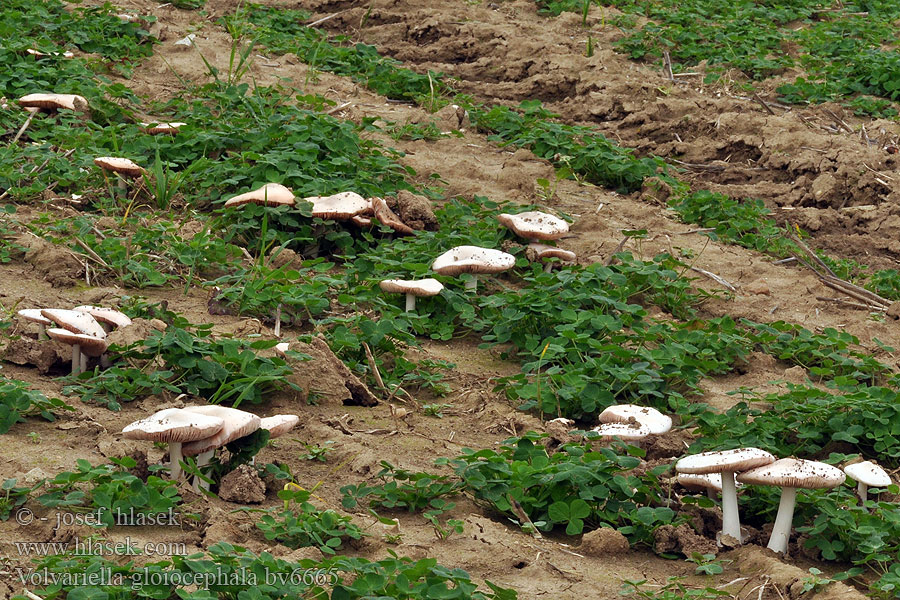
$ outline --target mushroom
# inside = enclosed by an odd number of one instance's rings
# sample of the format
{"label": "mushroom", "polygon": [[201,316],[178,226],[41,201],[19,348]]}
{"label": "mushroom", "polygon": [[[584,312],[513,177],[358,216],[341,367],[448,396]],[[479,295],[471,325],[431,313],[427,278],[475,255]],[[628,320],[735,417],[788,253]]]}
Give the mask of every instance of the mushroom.
{"label": "mushroom", "polygon": [[117,187],[124,194],[127,189],[126,177],[132,178],[139,177],[145,173],[145,169],[127,158],[109,157],[98,157],[94,159],[94,164],[107,171],[119,176]]}
{"label": "mushroom", "polygon": [[268,206],[293,206],[295,203],[295,197],[290,189],[278,183],[267,183],[259,188],[231,198],[225,202],[224,206],[240,206],[245,204],[252,203]]}
{"label": "mushroom", "polygon": [[260,422],[259,428],[268,430],[270,439],[279,437],[291,430],[299,423],[299,416],[293,415],[275,415],[270,417],[262,418]]}
{"label": "mushroom", "polygon": [[598,417],[598,423],[629,423],[635,421],[639,424],[647,427],[654,436],[666,433],[672,429],[672,419],[653,408],[628,404],[630,405],[615,405],[607,407]]}
{"label": "mushroom", "polygon": [[651,435],[650,428],[637,422],[631,423],[604,423],[594,428],[592,431],[597,433],[601,441],[607,442],[617,438],[623,441],[637,441],[645,438]]}
{"label": "mushroom", "polygon": [[477,274],[486,273],[498,273],[512,268],[515,264],[515,257],[499,250],[467,245],[456,247],[440,255],[432,264],[432,269],[439,274],[452,276],[468,272],[474,276],[466,282],[465,289],[473,291],[477,290]]}
{"label": "mushroom", "polygon": [[27,320],[38,324],[39,330],[38,339],[41,340],[47,339],[46,328],[53,325],[53,321],[43,316],[40,309],[23,309],[18,311],[18,315]]}
{"label": "mushroom", "polygon": [[140,126],[143,132],[151,135],[166,134],[176,135],[182,126],[187,124],[183,122],[160,122],[150,123],[140,122]]}
{"label": "mushroom", "polygon": [[58,52],[51,52],[47,53],[31,48],[29,48],[25,51],[36,58],[57,57],[61,57],[67,59],[74,58],[75,55],[70,51]]}
{"label": "mushroom", "polygon": [[324,219],[341,220],[348,220],[357,215],[368,213],[372,210],[370,202],[354,192],[343,192],[329,196],[317,196],[304,198],[304,201],[309,202],[313,205],[312,216]]}
{"label": "mushroom", "polygon": [[833,488],[842,484],[845,479],[844,473],[838,468],[821,462],[791,458],[785,458],[764,466],[761,466],[738,475],[737,480],[745,484],[782,486],[782,492],[777,516],[767,548],[786,555],[791,529],[797,489]]}
{"label": "mushroom", "polygon": [[406,293],[406,304],[405,311],[410,312],[415,311],[416,297],[428,297],[437,295],[443,290],[444,286],[438,280],[431,278],[419,280],[403,280],[395,279],[382,281],[379,285],[382,290],[389,293]]}
{"label": "mushroom", "polygon": [[890,476],[885,470],[876,464],[870,461],[864,461],[845,466],[843,470],[846,475],[858,482],[857,492],[864,507],[867,499],[868,486],[881,487],[886,487],[892,483]]}
{"label": "mushroom", "polygon": [[731,450],[706,452],[684,457],[676,462],[675,468],[678,473],[703,474],[720,473],[722,477],[722,507],[723,517],[722,536],[730,536],[736,540],[738,544],[744,542],[741,532],[734,473],[773,463],[776,459],[773,454],[757,448],[741,448]]}
{"label": "mushroom", "polygon": [[[103,350],[98,354],[90,354],[90,356],[99,356],[105,352],[107,345],[105,341],[106,332],[93,316],[87,313],[79,311],[62,309],[41,309],[41,315],[53,321],[69,332],[80,334],[103,341]],[[83,344],[78,342],[78,338],[69,337],[65,338],[56,331],[56,338],[48,329],[47,334],[52,338],[72,345],[72,374],[78,374],[86,369],[86,362],[87,352],[82,353]],[[91,352],[100,345],[90,342]]]}
{"label": "mushroom", "polygon": [[677,483],[688,490],[693,491],[705,491],[710,499],[715,499],[715,492],[722,492],[722,473],[717,473],[701,474],[679,473],[676,478]]}
{"label": "mushroom", "polygon": [[125,314],[117,310],[109,308],[86,305],[74,307],[73,310],[89,314],[100,323],[101,327],[108,333],[113,327],[120,328],[128,326],[132,324],[132,320]]}
{"label": "mushroom", "polygon": [[382,224],[401,234],[412,235],[416,231],[403,222],[398,215],[391,210],[384,199],[379,197],[369,198],[375,216]]}
{"label": "mushroom", "polygon": [[19,98],[18,103],[22,106],[28,108],[34,108],[52,110],[66,109],[81,112],[86,112],[90,109],[87,100],[83,97],[79,95],[69,94],[43,93],[34,93]]}
{"label": "mushroom", "polygon": [[503,213],[497,216],[498,221],[519,236],[531,240],[557,240],[570,231],[567,222],[553,215],[539,211],[529,211],[516,214]]}
{"label": "mushroom", "polygon": [[[576,261],[576,253],[553,246],[549,246],[541,243],[534,242],[527,245],[527,253],[530,259],[532,254],[535,260],[541,260],[552,258],[557,258],[563,261],[572,262]],[[553,263],[547,262],[544,267],[544,271],[550,273]]]}
{"label": "mushroom", "polygon": [[169,443],[170,469],[170,479],[177,480],[181,475],[182,444],[206,438],[220,431],[224,425],[224,419],[215,416],[211,416],[176,408],[162,410],[144,419],[131,423],[123,429],[122,434],[126,439],[147,440],[165,443]]}
{"label": "mushroom", "polygon": [[[208,437],[185,444],[182,448],[183,456],[197,456],[197,466],[202,467],[208,464],[216,449],[256,431],[260,426],[260,418],[254,414],[232,408],[215,405],[188,407],[182,410],[209,416],[220,417],[224,422],[222,429]],[[195,478],[194,487],[197,492],[201,486],[208,491],[209,485],[205,482],[200,482],[199,478]]]}
{"label": "mushroom", "polygon": [[106,351],[108,344],[105,339],[90,335],[70,331],[66,329],[58,328],[51,328],[46,330],[47,335],[52,339],[72,346],[72,374],[75,375],[85,371],[87,367],[87,357],[99,357]]}

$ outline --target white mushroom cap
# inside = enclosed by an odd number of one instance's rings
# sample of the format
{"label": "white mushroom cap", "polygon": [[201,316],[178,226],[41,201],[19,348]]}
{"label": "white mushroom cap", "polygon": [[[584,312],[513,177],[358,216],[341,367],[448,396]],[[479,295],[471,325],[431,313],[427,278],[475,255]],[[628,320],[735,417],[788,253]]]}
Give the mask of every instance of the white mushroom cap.
{"label": "white mushroom cap", "polygon": [[370,212],[372,207],[370,202],[355,192],[343,192],[334,195],[322,197],[320,196],[308,197],[303,200],[313,204],[312,216],[324,219],[347,220],[356,215]]}
{"label": "white mushroom cap", "polygon": [[237,206],[252,203],[270,206],[278,206],[282,205],[293,206],[295,203],[295,197],[289,188],[277,183],[268,183],[257,189],[231,198],[225,202],[225,206]]}
{"label": "white mushroom cap", "polygon": [[207,438],[221,430],[224,424],[224,420],[220,418],[174,408],[162,410],[144,419],[131,423],[123,429],[122,434],[127,439],[146,440],[170,443],[182,443]]}
{"label": "white mushroom cap", "polygon": [[51,52],[47,53],[31,48],[29,48],[25,51],[29,54],[39,58],[51,56],[67,58],[72,58],[76,55],[69,51],[59,52]]}
{"label": "white mushroom cap", "polygon": [[440,255],[432,264],[432,269],[438,273],[451,276],[463,273],[498,273],[512,268],[515,264],[515,257],[499,250],[467,245],[463,245],[452,249]]}
{"label": "white mushroom cap", "polygon": [[97,321],[109,324],[119,328],[128,326],[132,324],[132,320],[125,314],[117,310],[109,308],[86,305],[74,307],[73,310],[87,313],[94,317]]}
{"label": "white mushroom cap", "polygon": [[41,309],[20,309],[17,314],[26,320],[34,322],[44,326],[53,325],[53,321],[44,317],[41,313]]}
{"label": "white mushroom cap", "polygon": [[146,123],[143,122],[139,124],[144,132],[150,134],[177,134],[180,128],[187,124],[182,122],[168,122]]}
{"label": "white mushroom cap", "polygon": [[128,176],[135,177],[142,175],[145,171],[145,169],[129,159],[116,157],[99,157],[94,159],[94,163],[102,169]]}
{"label": "white mushroom cap", "polygon": [[539,211],[529,211],[516,214],[500,214],[497,218],[500,223],[510,229],[519,236],[529,239],[550,240],[556,240],[568,233],[569,227],[567,222],[553,215]]}
{"label": "white mushroom cap", "polygon": [[73,310],[59,309],[42,309],[40,314],[50,319],[65,329],[77,333],[81,333],[97,337],[102,339],[106,337],[106,332],[93,316],[85,312]]}
{"label": "white mushroom cap", "polygon": [[[707,490],[722,491],[722,473],[697,474],[687,473],[679,473],[676,479],[678,484],[689,490],[697,491],[698,490]],[[737,487],[741,487],[740,483]]]}
{"label": "white mushroom cap", "polygon": [[624,441],[634,441],[646,438],[651,435],[650,429],[646,426],[635,423],[603,423],[592,430],[598,433],[602,441],[609,441],[615,438],[619,438]]}
{"label": "white mushroom cap", "polygon": [[275,345],[274,349],[276,354],[284,358],[286,357],[286,353],[289,349],[290,343],[288,342],[282,342]]}
{"label": "white mushroom cap", "polygon": [[628,404],[630,405],[614,405],[606,408],[599,416],[598,421],[601,423],[627,423],[632,419],[649,429],[651,433],[657,435],[665,433],[671,430],[672,424],[672,419],[654,408]]}
{"label": "white mushroom cap", "polygon": [[70,345],[78,345],[82,354],[93,357],[101,356],[106,351],[108,344],[105,339],[87,334],[77,333],[65,329],[57,328],[51,328],[46,330],[46,334],[52,339]]}
{"label": "white mushroom cap", "polygon": [[737,480],[745,484],[764,485],[771,485],[794,488],[814,489],[823,488],[833,488],[842,484],[845,479],[845,473],[840,469],[822,462],[791,458],[784,458],[767,465],[761,466],[737,475]]}
{"label": "white mushroom cap", "polygon": [[209,416],[214,416],[223,419],[224,423],[221,430],[209,437],[186,444],[182,447],[182,455],[187,456],[194,456],[224,446],[232,441],[250,434],[259,428],[261,419],[254,414],[232,408],[215,405],[187,407],[183,410]]}
{"label": "white mushroom cap", "polygon": [[415,230],[403,222],[398,215],[391,210],[384,199],[379,197],[374,197],[369,199],[375,216],[382,224],[394,230],[399,233],[410,235],[414,234]]}
{"label": "white mushroom cap", "polygon": [[777,458],[770,453],[757,448],[741,448],[729,450],[705,452],[684,457],[677,461],[675,467],[676,471],[681,473],[704,474],[708,473],[739,472],[774,463]]}
{"label": "white mushroom cap", "polygon": [[538,259],[551,258],[558,258],[561,260],[571,262],[576,260],[577,256],[574,252],[553,246],[549,246],[544,244],[534,242],[528,244],[527,248],[533,251]]}
{"label": "white mushroom cap", "polygon": [[406,293],[421,297],[433,296],[439,294],[444,288],[443,284],[432,278],[428,278],[420,280],[403,280],[395,279],[382,281],[379,285],[382,290],[389,293]]}
{"label": "white mushroom cap", "polygon": [[270,438],[276,438],[286,433],[295,427],[299,422],[299,416],[293,415],[275,415],[270,417],[262,418],[260,424],[260,429],[265,429],[269,431]]}
{"label": "white mushroom cap", "polygon": [[17,102],[24,107],[28,107],[50,109],[58,109],[63,108],[75,111],[85,111],[88,107],[88,101],[83,97],[78,95],[68,94],[42,93],[35,93],[21,97]]}
{"label": "white mushroom cap", "polygon": [[888,473],[881,467],[870,461],[865,461],[848,465],[843,470],[845,474],[860,483],[873,487],[884,487],[891,485],[892,481]]}

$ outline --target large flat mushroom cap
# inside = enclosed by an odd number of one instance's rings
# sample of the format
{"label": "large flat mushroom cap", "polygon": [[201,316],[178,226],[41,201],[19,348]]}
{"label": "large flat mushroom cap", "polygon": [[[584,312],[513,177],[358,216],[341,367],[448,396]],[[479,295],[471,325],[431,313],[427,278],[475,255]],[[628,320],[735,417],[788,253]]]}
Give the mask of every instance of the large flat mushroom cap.
{"label": "large flat mushroom cap", "polygon": [[295,196],[289,188],[277,183],[267,183],[259,188],[233,197],[229,199],[225,202],[225,206],[238,206],[251,203],[269,206],[279,206],[283,205],[292,206],[295,204]]}
{"label": "large flat mushroom cap", "polygon": [[619,438],[625,441],[634,441],[642,439],[652,435],[650,429],[646,426],[635,423],[604,423],[593,429],[593,431],[598,433],[602,441],[609,441],[615,438]]}
{"label": "large flat mushroom cap", "polygon": [[100,356],[105,352],[108,347],[107,341],[102,338],[85,334],[72,332],[66,329],[56,328],[51,328],[46,330],[46,334],[52,339],[70,345],[78,345],[82,353],[87,356],[94,357]]}
{"label": "large flat mushroom cap", "polygon": [[374,197],[369,199],[375,216],[382,224],[400,233],[410,235],[414,234],[415,230],[403,222],[398,215],[391,210],[384,199],[379,197]]}
{"label": "large flat mushroom cap", "polygon": [[109,308],[86,305],[74,307],[73,310],[87,313],[94,317],[97,321],[109,324],[119,328],[128,326],[132,324],[132,320],[125,314],[117,310]]}
{"label": "large flat mushroom cap", "polygon": [[80,95],[68,94],[42,93],[34,93],[19,98],[18,103],[24,107],[29,107],[49,109],[58,109],[63,108],[75,111],[85,111],[88,107],[88,103],[86,99]]}
{"label": "large flat mushroom cap", "polygon": [[657,435],[665,433],[671,430],[672,424],[672,419],[654,408],[627,404],[629,405],[615,405],[608,407],[599,415],[598,422],[603,423],[628,423],[632,418],[638,423],[647,427],[653,434]]}
{"label": "large flat mushroom cap", "polygon": [[221,430],[209,437],[186,444],[182,447],[182,455],[187,456],[192,456],[224,446],[232,441],[245,436],[259,429],[261,419],[254,414],[232,408],[214,405],[187,407],[183,410],[209,416],[214,416],[223,419],[224,424]]}
{"label": "large flat mushroom cap", "polygon": [[424,297],[438,295],[444,288],[443,284],[437,280],[432,278],[427,278],[420,280],[403,280],[395,279],[382,281],[379,285],[382,290],[389,293],[408,293],[418,297]]}
{"label": "large flat mushroom cap", "polygon": [[129,159],[117,157],[98,157],[93,160],[95,164],[105,170],[133,177],[141,176],[145,171],[144,168]]}
{"label": "large flat mushroom cap", "polygon": [[772,485],[784,487],[812,489],[825,488],[833,488],[842,484],[845,479],[845,473],[838,468],[822,462],[791,458],[784,458],[767,465],[763,466],[738,474],[737,479],[740,483],[759,485]]}
{"label": "large flat mushroom cap", "polygon": [[102,339],[106,337],[106,332],[93,316],[83,311],[60,309],[42,309],[41,314],[55,322],[63,328],[76,333],[81,333],[97,337]]}
{"label": "large flat mushroom cap", "polygon": [[503,251],[475,246],[465,245],[453,248],[438,257],[432,264],[432,269],[438,273],[452,276],[464,273],[496,273],[508,270],[515,265],[515,257]]}
{"label": "large flat mushroom cap", "polygon": [[16,313],[20,316],[25,319],[45,326],[49,325],[53,325],[53,321],[45,317],[41,313],[41,309],[21,309]]}
{"label": "large flat mushroom cap", "polygon": [[539,211],[529,211],[516,214],[503,213],[497,216],[499,222],[521,237],[538,240],[556,240],[568,233],[569,227],[567,222],[553,215]]}
{"label": "large flat mushroom cap", "polygon": [[876,487],[884,487],[891,485],[892,481],[888,473],[881,467],[870,461],[865,461],[845,466],[843,470],[845,474],[854,480],[867,486]]}
{"label": "large flat mushroom cap", "polygon": [[299,422],[299,416],[293,415],[275,415],[270,417],[262,418],[260,424],[260,429],[265,429],[269,431],[270,439],[279,437],[294,428]]}
{"label": "large flat mushroom cap", "polygon": [[347,220],[357,215],[370,212],[372,208],[371,202],[354,192],[344,192],[324,197],[320,196],[308,197],[303,200],[313,205],[312,216],[324,219]]}
{"label": "large flat mushroom cap", "polygon": [[168,443],[182,443],[207,438],[221,430],[224,424],[224,420],[220,418],[186,411],[182,409],[172,408],[162,410],[144,419],[131,423],[122,430],[123,437],[130,439],[156,441]]}
{"label": "large flat mushroom cap", "polygon": [[699,474],[729,472],[739,472],[775,463],[776,457],[770,453],[757,448],[739,448],[729,450],[705,452],[684,457],[677,461],[675,466],[676,472],[685,473]]}

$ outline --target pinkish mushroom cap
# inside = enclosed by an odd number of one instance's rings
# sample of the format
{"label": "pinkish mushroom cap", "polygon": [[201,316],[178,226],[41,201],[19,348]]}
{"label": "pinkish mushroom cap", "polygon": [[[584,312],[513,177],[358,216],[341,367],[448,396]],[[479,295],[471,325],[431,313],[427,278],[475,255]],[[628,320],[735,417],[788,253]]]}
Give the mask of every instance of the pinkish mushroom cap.
{"label": "pinkish mushroom cap", "polygon": [[556,240],[568,233],[569,227],[567,222],[550,214],[538,211],[529,211],[516,214],[500,214],[497,218],[499,222],[521,237],[533,240]]}
{"label": "pinkish mushroom cap", "polygon": [[96,337],[102,339],[106,337],[106,332],[93,316],[85,312],[75,310],[57,309],[42,309],[41,314],[45,317],[50,319],[59,325],[63,328],[75,333],[80,333]]}
{"label": "pinkish mushroom cap", "polygon": [[26,51],[27,53],[36,57],[36,58],[53,57],[60,57],[69,59],[74,58],[74,54],[70,51],[58,52],[52,52],[46,53],[29,47]]}
{"label": "pinkish mushroom cap", "polygon": [[341,220],[348,220],[357,215],[368,213],[372,210],[371,203],[360,195],[353,192],[344,192],[324,197],[320,196],[308,197],[303,200],[313,205],[312,216],[324,219]]}
{"label": "pinkish mushroom cap", "polygon": [[537,259],[554,258],[558,258],[564,261],[571,262],[575,261],[577,257],[574,252],[553,246],[533,242],[528,244],[527,248],[532,251],[533,251]]}
{"label": "pinkish mushroom cap", "polygon": [[78,95],[68,94],[42,93],[35,93],[21,97],[17,102],[22,106],[28,108],[38,108],[51,110],[58,109],[66,109],[83,112],[88,109],[88,101],[83,97]]}
{"label": "pinkish mushroom cap", "polygon": [[182,122],[159,122],[155,123],[141,123],[139,124],[144,132],[152,135],[161,134],[169,134],[173,135],[177,134],[180,128],[187,124]]}
{"label": "pinkish mushroom cap", "polygon": [[373,222],[371,218],[367,216],[361,215],[354,215],[350,220],[353,224],[361,228],[370,227],[372,226]]}
{"label": "pinkish mushroom cap", "polygon": [[99,157],[94,159],[95,164],[105,170],[131,177],[137,177],[145,173],[145,169],[127,158],[109,157]]}
{"label": "pinkish mushroom cap", "polygon": [[85,334],[77,333],[61,328],[51,328],[46,330],[46,334],[52,339],[73,346],[79,346],[81,353],[87,356],[94,357],[100,356],[106,351],[108,344],[105,339]]}
{"label": "pinkish mushroom cap", "polygon": [[405,293],[420,297],[424,297],[433,296],[439,294],[444,288],[443,284],[432,278],[427,278],[420,280],[403,280],[395,279],[382,281],[379,285],[382,290],[389,293]]}
{"label": "pinkish mushroom cap", "polygon": [[54,322],[41,315],[41,309],[20,309],[17,314],[27,320],[45,326],[52,326]]}
{"label": "pinkish mushroom cap", "polygon": [[250,203],[271,206],[282,206],[280,205],[292,206],[296,203],[294,195],[289,188],[277,183],[268,183],[257,189],[228,199],[225,203],[225,206],[238,206]]}
{"label": "pinkish mushroom cap", "polygon": [[117,328],[126,327],[132,324],[132,320],[125,314],[117,310],[109,308],[86,305],[74,307],[73,310],[87,313],[94,317],[97,321],[117,327]]}
{"label": "pinkish mushroom cap", "polygon": [[376,218],[384,225],[402,234],[411,235],[416,231],[404,223],[388,206],[385,200],[379,197],[375,197],[369,199]]}
{"label": "pinkish mushroom cap", "polygon": [[122,432],[123,436],[127,439],[155,441],[170,443],[174,442],[183,443],[207,438],[215,434],[223,428],[224,422],[222,418],[187,411],[176,408],[168,408],[160,411],[146,418],[134,422],[125,427]]}
{"label": "pinkish mushroom cap", "polygon": [[260,425],[260,429],[265,429],[269,431],[270,439],[279,437],[294,428],[299,422],[299,417],[295,415],[276,415],[261,419]]}
{"label": "pinkish mushroom cap", "polygon": [[232,441],[250,434],[259,429],[261,419],[254,414],[232,408],[215,405],[188,407],[182,410],[220,418],[224,421],[222,429],[210,437],[185,444],[182,448],[183,456],[194,456],[224,446]]}

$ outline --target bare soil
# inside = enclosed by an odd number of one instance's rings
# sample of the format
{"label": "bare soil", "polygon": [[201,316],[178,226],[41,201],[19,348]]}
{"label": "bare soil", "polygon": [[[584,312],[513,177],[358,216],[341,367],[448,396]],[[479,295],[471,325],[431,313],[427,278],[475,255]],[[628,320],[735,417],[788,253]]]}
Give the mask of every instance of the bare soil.
{"label": "bare soil", "polygon": [[[606,135],[642,153],[683,161],[686,176],[696,187],[763,199],[781,221],[796,223],[814,233],[814,244],[834,255],[888,269],[900,258],[900,197],[896,185],[898,158],[883,149],[900,134],[894,122],[858,120],[835,106],[788,109],[773,105],[773,116],[734,86],[703,87],[701,76],[669,81],[655,68],[634,63],[612,51],[618,34],[594,7],[586,31],[576,14],[544,19],[529,0],[502,2],[372,0],[367,2],[306,0],[299,5],[319,18],[338,13],[321,27],[373,45],[418,71],[437,70],[457,78],[456,88],[486,102],[511,103],[538,97],[568,122],[594,125]],[[604,260],[621,241],[623,229],[648,229],[650,238],[627,248],[644,257],[685,248],[696,255],[694,266],[720,275],[738,290],[731,298],[711,299],[703,308],[705,315],[792,321],[813,330],[836,326],[859,337],[862,347],[890,365],[898,358],[880,350],[875,340],[900,348],[900,332],[895,321],[874,321],[867,313],[816,300],[829,292],[803,268],[773,264],[769,257],[699,235],[646,194],[623,195],[570,180],[560,182],[552,199],[538,197],[536,179],[553,179],[553,166],[529,153],[502,148],[469,130],[463,136],[412,142],[380,139],[406,153],[402,161],[415,169],[424,184],[434,172],[444,181],[445,195],[543,203],[576,217],[571,235],[559,245],[577,253],[581,262]],[[518,411],[493,390],[496,378],[518,369],[469,338],[446,343],[425,341],[413,354],[453,361],[458,367],[448,373],[451,395],[401,404],[410,414],[395,420],[386,401],[374,406],[345,406],[339,393],[345,383],[337,371],[310,385],[324,400],[309,406],[299,394],[277,394],[259,413],[291,412],[302,416],[299,428],[263,451],[258,460],[287,463],[306,488],[318,485],[319,504],[340,510],[340,486],[373,478],[382,459],[405,469],[434,470],[434,457],[455,455],[464,447],[487,448],[512,435],[546,427],[536,418]],[[705,586],[734,582],[730,589],[739,598],[792,598],[808,567],[829,568],[794,554],[785,563],[756,547],[721,554],[726,572],[712,578],[694,578],[692,563],[661,558],[648,548],[623,549],[613,534],[591,534],[585,542],[559,534],[536,540],[499,515],[461,496],[451,516],[464,521],[465,533],[440,542],[421,516],[397,512],[403,541],[387,545],[381,525],[362,510],[353,517],[373,535],[343,550],[370,558],[385,557],[388,550],[415,558],[428,557],[518,590],[521,598],[615,598],[624,580],[647,580],[656,586],[676,575]],[[32,419],[0,437],[0,477],[37,478],[72,469],[77,458],[98,461],[143,451],[152,465],[164,454],[149,444],[121,439],[120,430],[127,424],[173,402],[173,398],[151,397],[115,412],[68,398],[78,411],[52,424]],[[217,332],[252,331],[272,336],[268,326],[227,315],[209,315],[205,290],[96,288],[85,286],[82,266],[64,251],[33,241],[36,252],[0,267],[0,306],[12,307],[115,303],[126,294],[161,300],[193,322],[212,322]],[[157,16],[155,32],[163,42],[125,84],[140,95],[156,100],[183,93],[182,80],[204,82],[208,75],[200,53],[212,64],[226,70],[231,40],[215,19],[236,10],[238,0],[208,0],[205,15],[143,0],[119,0],[120,7]],[[421,122],[432,118],[418,107],[386,101],[348,79],[309,70],[294,57],[255,54],[248,77],[263,85],[281,83],[346,104],[335,116],[359,122],[366,116],[397,122]],[[253,513],[231,512],[242,504],[198,497],[185,490],[186,510],[204,514],[202,522],[182,529],[144,528],[110,532],[109,536],[185,543],[190,552],[222,540],[287,557],[316,556],[319,551],[272,546],[253,525]],[[745,370],[705,382],[702,400],[724,409],[737,401],[726,393],[744,385],[767,393],[805,379],[805,371],[765,356],[754,356]],[[29,564],[10,542],[56,540],[91,534],[83,528],[52,530],[55,513],[35,509],[37,516],[51,520],[22,527],[13,520],[0,523],[0,572]],[[45,358],[45,368],[4,362],[3,373],[59,397],[65,356]],[[666,531],[658,540],[659,551],[715,551],[714,528],[700,527],[701,535],[683,530]],[[335,442],[327,463],[302,460],[303,443],[320,444]],[[424,415],[418,405],[433,401],[453,404],[442,419]],[[9,576],[0,573],[0,598],[22,590]],[[864,122],[871,144],[843,130],[840,119],[851,127]],[[661,461],[677,455],[685,433],[677,432]],[[196,48],[181,50],[172,42],[194,32]],[[854,591],[827,587],[827,597],[852,598]],[[593,58],[583,56],[588,30],[596,42]],[[268,489],[262,506],[276,506],[275,489]],[[700,278],[696,284],[714,290],[719,284]],[[20,207],[19,218],[29,218],[29,207]],[[51,208],[63,217],[72,208]],[[286,328],[285,340],[299,331]]]}

